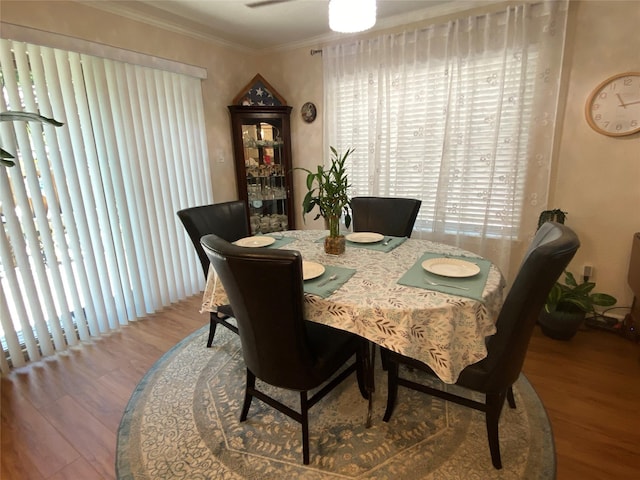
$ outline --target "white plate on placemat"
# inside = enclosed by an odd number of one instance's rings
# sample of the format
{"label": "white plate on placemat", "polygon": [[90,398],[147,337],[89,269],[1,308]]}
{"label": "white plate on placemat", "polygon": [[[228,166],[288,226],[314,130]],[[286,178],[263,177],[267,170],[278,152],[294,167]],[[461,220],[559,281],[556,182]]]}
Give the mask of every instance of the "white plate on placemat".
{"label": "white plate on placemat", "polygon": [[323,274],[325,271],[325,267],[319,263],[308,261],[303,261],[302,267],[303,271],[303,280],[308,280],[316,278]]}
{"label": "white plate on placemat", "polygon": [[461,278],[474,276],[480,272],[480,269],[478,265],[474,263],[458,259],[442,257],[444,258],[434,258],[428,259],[422,262],[422,267],[427,271],[441,276],[452,277],[457,277]]}
{"label": "white plate on placemat", "polygon": [[270,236],[265,236],[261,235],[259,236],[254,236],[242,238],[233,243],[237,244],[236,245],[244,247],[264,247],[273,244],[276,239]]}
{"label": "white plate on placemat", "polygon": [[346,239],[351,242],[358,243],[374,243],[382,240],[385,238],[382,234],[371,232],[356,232],[346,235]]}

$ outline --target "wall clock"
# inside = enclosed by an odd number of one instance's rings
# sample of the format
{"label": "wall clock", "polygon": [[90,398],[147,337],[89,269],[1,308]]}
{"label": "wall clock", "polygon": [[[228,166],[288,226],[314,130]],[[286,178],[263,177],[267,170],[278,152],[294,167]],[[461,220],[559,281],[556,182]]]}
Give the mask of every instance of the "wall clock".
{"label": "wall clock", "polygon": [[640,72],[627,72],[611,76],[605,80],[594,89],[587,99],[585,111],[587,122],[596,132],[613,137],[630,135],[640,131]]}

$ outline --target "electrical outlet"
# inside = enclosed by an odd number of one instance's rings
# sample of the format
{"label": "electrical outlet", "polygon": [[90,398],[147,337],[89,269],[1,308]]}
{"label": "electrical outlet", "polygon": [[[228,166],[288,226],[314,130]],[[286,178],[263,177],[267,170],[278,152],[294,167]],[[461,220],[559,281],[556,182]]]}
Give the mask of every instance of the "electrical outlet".
{"label": "electrical outlet", "polygon": [[586,279],[591,278],[593,275],[593,267],[590,265],[585,265],[583,271],[583,277]]}

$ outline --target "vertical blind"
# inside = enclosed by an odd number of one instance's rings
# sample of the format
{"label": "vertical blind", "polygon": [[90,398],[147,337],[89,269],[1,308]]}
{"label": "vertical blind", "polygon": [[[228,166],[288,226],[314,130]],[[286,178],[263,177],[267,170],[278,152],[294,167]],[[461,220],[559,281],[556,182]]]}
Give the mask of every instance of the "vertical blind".
{"label": "vertical blind", "polygon": [[61,128],[35,122],[0,122],[2,148],[16,154],[16,167],[0,168],[0,214],[3,226],[0,232],[0,305],[3,372],[102,334],[200,291],[203,286],[198,260],[174,212],[182,208],[212,202],[200,80],[192,77],[87,55],[2,39],[0,45],[1,111],[33,111],[65,123]]}

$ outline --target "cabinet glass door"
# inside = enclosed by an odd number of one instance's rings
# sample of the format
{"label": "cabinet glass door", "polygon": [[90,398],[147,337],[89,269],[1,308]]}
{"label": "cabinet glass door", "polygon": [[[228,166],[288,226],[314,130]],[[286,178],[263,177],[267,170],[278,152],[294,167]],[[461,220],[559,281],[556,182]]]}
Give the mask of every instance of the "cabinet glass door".
{"label": "cabinet glass door", "polygon": [[251,234],[259,234],[294,229],[291,149],[290,140],[290,115],[291,107],[283,106],[268,107],[264,106],[234,106],[229,107],[232,117],[232,123],[238,192],[239,197],[247,202]]}
{"label": "cabinet glass door", "polygon": [[247,191],[250,214],[250,222],[252,234],[288,230],[288,224],[286,172],[283,151],[284,142],[281,136],[281,122],[275,119],[268,122],[244,123],[242,127],[242,133],[246,175]]}

